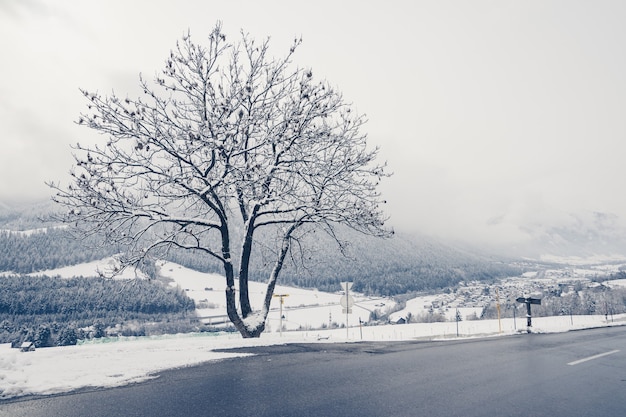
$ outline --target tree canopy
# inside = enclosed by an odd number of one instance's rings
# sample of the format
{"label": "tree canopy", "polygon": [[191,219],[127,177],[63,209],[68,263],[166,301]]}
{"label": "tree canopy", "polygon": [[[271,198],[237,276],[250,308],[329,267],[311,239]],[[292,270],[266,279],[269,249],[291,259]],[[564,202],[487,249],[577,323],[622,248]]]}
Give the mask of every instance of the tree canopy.
{"label": "tree canopy", "polygon": [[[89,103],[77,122],[107,136],[106,143],[92,146],[76,145],[72,182],[67,188],[51,183],[56,192],[55,201],[67,207],[62,219],[84,235],[102,235],[108,243],[121,244],[130,249],[122,258],[124,265],[137,264],[149,256],[158,256],[174,246],[215,258],[224,266],[228,316],[244,337],[256,337],[262,333],[273,293],[280,271],[288,257],[305,251],[303,236],[317,229],[329,233],[342,246],[335,226],[342,224],[360,232],[381,237],[390,236],[380,204],[385,203],[377,189],[379,181],[388,175],[384,165],[376,161],[378,150],[368,148],[362,128],[366,121],[328,82],[316,80],[311,69],[293,68],[292,57],[302,40],[296,38],[284,58],[271,57],[268,38],[259,43],[243,32],[239,41],[229,44],[219,22],[211,32],[206,46],[195,43],[187,33],[166,58],[165,67],[150,83],[140,76],[141,98],[124,98],[81,90]],[[263,306],[254,312],[248,298],[248,270],[256,239],[260,233],[276,244],[263,247],[264,256],[273,256]]]}

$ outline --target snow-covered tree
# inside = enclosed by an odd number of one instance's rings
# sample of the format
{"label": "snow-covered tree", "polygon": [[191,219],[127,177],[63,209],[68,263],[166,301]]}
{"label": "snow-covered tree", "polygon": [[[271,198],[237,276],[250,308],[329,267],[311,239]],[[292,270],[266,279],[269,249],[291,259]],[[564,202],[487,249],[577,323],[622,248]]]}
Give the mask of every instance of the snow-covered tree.
{"label": "snow-covered tree", "polygon": [[78,340],[76,329],[70,325],[70,326],[63,328],[59,334],[57,343],[59,346],[63,346],[76,345]]}
{"label": "snow-covered tree", "polygon": [[[89,107],[76,122],[107,136],[105,143],[92,146],[76,145],[72,183],[66,188],[51,182],[57,194],[53,199],[68,209],[62,219],[84,235],[103,235],[109,244],[122,244],[129,249],[121,259],[123,266],[137,265],[150,256],[160,256],[171,248],[187,249],[216,259],[224,266],[228,317],[244,337],[257,337],[263,332],[276,281],[287,259],[304,251],[304,234],[323,229],[342,244],[336,232],[339,223],[369,235],[388,236],[380,206],[383,202],[376,186],[387,175],[384,164],[376,163],[377,149],[368,149],[362,128],[366,119],[355,112],[339,93],[325,81],[316,81],[311,69],[293,68],[292,57],[301,41],[297,38],[284,58],[271,57],[268,40],[258,43],[244,32],[236,43],[229,44],[219,22],[211,33],[205,46],[192,42],[189,33],[179,41],[166,60],[164,69],[151,83],[139,76],[143,95],[134,99],[83,91]],[[262,229],[266,246],[271,235],[274,246],[263,248],[273,254],[263,305],[255,311],[250,304],[248,286],[249,266]]]}
{"label": "snow-covered tree", "polygon": [[40,325],[37,330],[33,341],[35,345],[35,347],[39,348],[44,347],[48,347],[52,346],[52,333],[50,327],[46,325]]}

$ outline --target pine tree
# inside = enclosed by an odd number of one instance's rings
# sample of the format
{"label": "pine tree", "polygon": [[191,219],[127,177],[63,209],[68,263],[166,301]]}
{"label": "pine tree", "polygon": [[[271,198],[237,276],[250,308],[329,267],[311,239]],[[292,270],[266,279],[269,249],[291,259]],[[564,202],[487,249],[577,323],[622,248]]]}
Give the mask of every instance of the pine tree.
{"label": "pine tree", "polygon": [[57,345],[61,346],[76,345],[78,338],[76,330],[73,326],[69,326],[62,329],[59,335],[58,341]]}
{"label": "pine tree", "polygon": [[46,325],[40,325],[35,334],[34,343],[36,348],[49,347],[53,346],[52,339],[52,333],[50,327]]}

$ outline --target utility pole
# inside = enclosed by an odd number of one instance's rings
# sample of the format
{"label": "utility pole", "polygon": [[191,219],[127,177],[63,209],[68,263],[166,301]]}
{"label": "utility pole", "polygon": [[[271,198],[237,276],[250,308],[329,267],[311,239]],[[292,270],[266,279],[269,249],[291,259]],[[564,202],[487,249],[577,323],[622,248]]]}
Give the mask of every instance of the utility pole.
{"label": "utility pole", "polygon": [[346,299],[348,300],[346,308],[346,332],[347,340],[349,337],[349,326],[348,321],[350,312],[351,312],[349,300],[350,300],[349,292],[350,284],[349,286],[347,282],[346,284]]}
{"label": "utility pole", "polygon": [[349,339],[349,316],[352,312],[352,308],[354,301],[352,297],[349,293],[349,291],[353,284],[352,282],[341,282],[342,288],[345,292],[345,295],[341,297],[340,301],[340,305],[343,307],[343,311],[346,315],[346,335]]}
{"label": "utility pole", "polygon": [[496,305],[497,309],[497,313],[499,329],[499,333],[500,333],[502,332],[501,323],[501,321],[500,307],[499,292],[497,286],[496,288],[496,298],[497,302]]}
{"label": "utility pole", "polygon": [[283,316],[283,310],[284,298],[289,296],[289,294],[274,294],[273,297],[277,297],[280,298],[280,323],[279,325],[280,337],[282,337],[282,332],[283,324],[282,326]]}

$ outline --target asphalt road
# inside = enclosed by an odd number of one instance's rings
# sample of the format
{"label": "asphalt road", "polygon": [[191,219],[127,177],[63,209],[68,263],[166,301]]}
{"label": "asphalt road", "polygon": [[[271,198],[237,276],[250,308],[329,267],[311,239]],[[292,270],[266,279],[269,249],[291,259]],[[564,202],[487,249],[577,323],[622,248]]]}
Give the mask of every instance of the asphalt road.
{"label": "asphalt road", "polygon": [[250,357],[227,360],[162,373],[155,380],[120,388],[81,392],[42,398],[26,398],[0,403],[0,416],[22,417],[177,416],[360,416],[525,416],[626,416],[626,326],[546,335],[526,334],[509,337],[466,341],[432,342],[319,344],[301,344],[245,349],[257,354]]}

